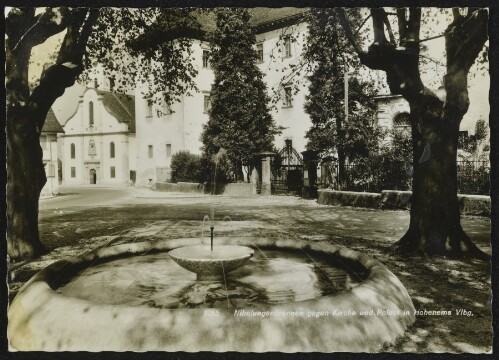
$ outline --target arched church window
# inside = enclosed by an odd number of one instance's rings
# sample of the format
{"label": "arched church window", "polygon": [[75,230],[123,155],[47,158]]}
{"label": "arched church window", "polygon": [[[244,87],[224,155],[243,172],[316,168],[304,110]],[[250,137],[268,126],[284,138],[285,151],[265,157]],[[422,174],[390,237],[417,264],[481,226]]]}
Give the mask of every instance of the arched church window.
{"label": "arched church window", "polygon": [[90,101],[89,104],[89,126],[93,126],[94,124],[94,105],[92,101]]}
{"label": "arched church window", "polygon": [[115,158],[115,146],[114,142],[111,142],[110,145],[110,158]]}

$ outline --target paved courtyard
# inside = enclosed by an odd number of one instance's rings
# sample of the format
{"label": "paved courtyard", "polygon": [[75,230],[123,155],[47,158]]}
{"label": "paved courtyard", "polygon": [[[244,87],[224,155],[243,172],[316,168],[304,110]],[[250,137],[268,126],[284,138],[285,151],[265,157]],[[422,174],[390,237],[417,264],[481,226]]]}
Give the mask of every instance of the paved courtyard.
{"label": "paved courtyard", "polygon": [[[329,242],[366,253],[385,264],[403,282],[412,298],[417,310],[448,310],[464,309],[473,311],[473,317],[458,316],[444,317],[421,316],[405,337],[385,350],[392,351],[441,352],[481,352],[489,350],[492,339],[490,307],[490,264],[472,260],[454,260],[438,258],[404,258],[392,253],[391,246],[404,234],[409,222],[409,213],[405,211],[392,211],[318,205],[316,201],[284,196],[244,198],[190,194],[153,192],[145,188],[112,189],[88,188],[63,188],[64,195],[40,201],[40,230],[42,241],[51,252],[28,264],[15,264],[10,285],[13,297],[18,288],[38,270],[61,257],[77,255],[94,248],[122,243],[186,237],[208,236],[209,224],[203,224],[204,215],[214,214],[215,238],[235,236],[267,237]],[[462,217],[463,228],[481,249],[490,253],[490,220],[482,217]]]}

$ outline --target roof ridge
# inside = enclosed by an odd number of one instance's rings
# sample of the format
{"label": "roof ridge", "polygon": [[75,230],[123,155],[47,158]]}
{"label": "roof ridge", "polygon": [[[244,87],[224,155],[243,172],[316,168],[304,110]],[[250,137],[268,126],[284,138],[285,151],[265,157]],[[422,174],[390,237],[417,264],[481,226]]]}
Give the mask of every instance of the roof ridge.
{"label": "roof ridge", "polygon": [[[133,115],[126,107],[116,94],[113,92],[108,92],[113,95],[113,96],[119,103],[122,107],[127,113],[130,117],[133,117]],[[125,94],[123,94],[126,96],[129,96]]]}

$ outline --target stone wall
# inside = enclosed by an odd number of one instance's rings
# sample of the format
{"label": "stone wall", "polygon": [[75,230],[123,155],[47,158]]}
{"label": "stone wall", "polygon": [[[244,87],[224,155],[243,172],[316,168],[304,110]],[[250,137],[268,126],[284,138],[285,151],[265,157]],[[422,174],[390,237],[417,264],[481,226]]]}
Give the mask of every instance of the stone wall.
{"label": "stone wall", "polygon": [[[412,192],[408,191],[385,190],[380,193],[373,193],[340,191],[326,189],[318,191],[318,198],[317,203],[325,205],[331,205],[350,206],[385,209],[410,209],[410,203]],[[466,215],[490,216],[490,211],[491,201],[489,196],[477,195],[458,195],[458,202],[459,200],[461,214]]]}
{"label": "stone wall", "polygon": [[[211,194],[211,184],[205,184],[182,182],[175,183],[157,182],[152,185],[152,190],[162,192],[177,192],[188,193]],[[231,183],[227,184],[216,184],[215,195],[222,195],[242,197],[250,197],[256,194],[256,188],[250,183]]]}
{"label": "stone wall", "polygon": [[359,207],[378,208],[380,203],[381,198],[381,194],[375,193],[342,191],[328,190],[318,190],[318,198],[317,202],[320,204],[331,205],[352,206]]}
{"label": "stone wall", "polygon": [[204,193],[204,184],[192,183],[182,182],[174,183],[158,182],[153,184],[152,190],[162,192],[172,192],[195,193],[200,193],[200,194]]}

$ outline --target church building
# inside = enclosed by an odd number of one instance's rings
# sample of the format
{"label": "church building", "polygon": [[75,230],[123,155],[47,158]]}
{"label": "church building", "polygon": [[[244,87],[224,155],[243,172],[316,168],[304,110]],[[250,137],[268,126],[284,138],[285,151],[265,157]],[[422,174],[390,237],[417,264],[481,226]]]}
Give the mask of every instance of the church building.
{"label": "church building", "polygon": [[135,165],[135,100],[133,96],[91,88],[86,88],[80,98],[73,115],[71,115],[64,125],[65,134],[60,139],[61,151],[63,155],[62,177],[64,185],[125,185],[133,180]]}

